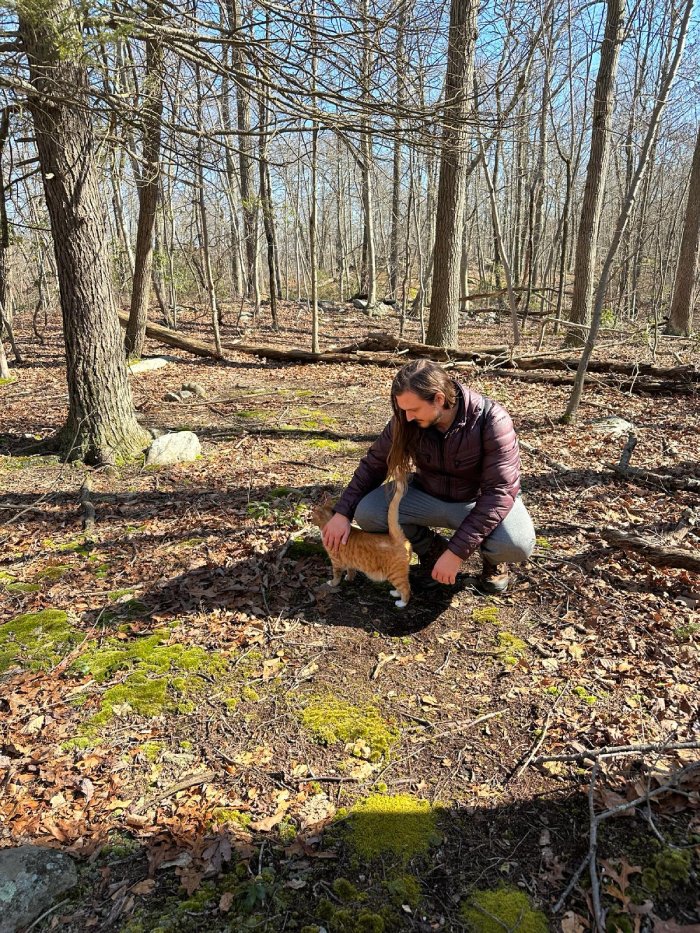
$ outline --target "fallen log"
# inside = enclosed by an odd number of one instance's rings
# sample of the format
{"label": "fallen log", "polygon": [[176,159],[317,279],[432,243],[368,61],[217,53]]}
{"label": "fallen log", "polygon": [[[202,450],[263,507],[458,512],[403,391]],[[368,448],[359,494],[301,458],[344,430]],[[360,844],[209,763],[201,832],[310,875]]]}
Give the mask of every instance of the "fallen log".
{"label": "fallen log", "polygon": [[[146,336],[162,344],[186,351],[195,355],[220,360],[224,359],[223,355],[218,354],[214,348],[199,340],[184,337],[179,333],[163,326],[149,322],[146,327]],[[117,311],[120,324],[124,328],[128,326],[129,315],[124,312]]]}
{"label": "fallen log", "polygon": [[683,549],[674,547],[665,547],[655,544],[640,536],[624,532],[611,528],[604,528],[601,533],[604,540],[617,547],[639,553],[653,566],[677,568],[700,572],[700,558],[692,553]]}
{"label": "fallen log", "polygon": [[[575,373],[578,366],[578,358],[569,355],[561,358],[557,356],[537,354],[510,357],[511,349],[507,347],[475,348],[471,350],[449,349],[408,341],[383,333],[377,333],[353,345],[354,350],[398,352],[421,355],[439,361],[471,361],[479,365],[522,370],[548,369]],[[641,376],[662,380],[700,382],[700,368],[692,365],[683,365],[667,368],[654,366],[650,364],[623,364],[610,361],[594,361],[589,362],[588,370],[595,373],[616,374],[635,380]],[[659,382],[654,387],[658,392],[668,387]]]}
{"label": "fallen log", "polygon": [[394,355],[378,355],[362,351],[354,352],[335,350],[317,353],[296,348],[284,349],[277,347],[262,345],[253,345],[231,342],[223,344],[225,348],[229,350],[268,359],[302,363],[349,363],[373,365],[395,369],[399,362]]}

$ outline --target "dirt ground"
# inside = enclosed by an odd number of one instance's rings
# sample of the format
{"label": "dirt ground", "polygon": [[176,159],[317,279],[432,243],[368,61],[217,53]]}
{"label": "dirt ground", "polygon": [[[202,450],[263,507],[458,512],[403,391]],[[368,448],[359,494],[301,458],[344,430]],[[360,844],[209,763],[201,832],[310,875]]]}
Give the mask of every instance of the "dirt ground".
{"label": "dirt ground", "polygon": [[[406,610],[396,610],[385,586],[359,578],[330,593],[327,564],[308,507],[325,492],[339,493],[390,414],[391,367],[278,363],[228,350],[224,365],[148,343],[148,356],[168,354],[167,366],[130,377],[139,418],[150,428],[195,431],[202,443],[201,459],[156,471],[135,463],[112,473],[92,471],[95,533],[82,533],[80,491],[87,471],[36,448],[61,426],[67,403],[61,333],[50,327],[43,346],[18,323],[26,362],[0,390],[0,789],[0,846],[31,843],[64,849],[78,858],[81,882],[34,930],[267,930],[272,931],[589,930],[599,892],[609,930],[669,932],[700,930],[698,722],[699,580],[691,571],[652,566],[642,556],[607,545],[600,532],[609,525],[698,554],[697,493],[614,473],[627,433],[617,436],[600,420],[616,415],[636,425],[633,465],[684,479],[700,479],[698,395],[641,394],[590,381],[576,423],[560,424],[570,388],[474,367],[459,369],[459,379],[507,406],[522,442],[523,495],[537,527],[538,548],[502,597],[483,598],[469,583],[480,562],[473,557],[456,587],[416,592]],[[394,315],[371,320],[348,306],[323,316],[322,345],[345,345],[374,331],[399,333]],[[309,348],[306,308],[285,303],[280,333],[272,333],[264,315],[244,341]],[[460,345],[489,346],[507,341],[507,326],[467,321]],[[650,342],[640,333],[601,350],[610,359],[649,362]],[[697,342],[660,341],[656,365],[697,362]],[[590,851],[591,809],[599,816],[593,876],[587,867],[567,892],[572,876]],[[205,394],[167,403],[164,395],[195,382]],[[185,331],[206,340],[205,316],[184,321]],[[26,638],[16,619],[46,610],[39,620]],[[651,793],[653,800],[608,816],[607,810]],[[632,747],[631,751],[593,759],[591,750]],[[534,351],[537,332],[526,332],[522,352]],[[230,325],[223,330],[228,344],[241,335]],[[405,336],[419,339],[413,322]]]}

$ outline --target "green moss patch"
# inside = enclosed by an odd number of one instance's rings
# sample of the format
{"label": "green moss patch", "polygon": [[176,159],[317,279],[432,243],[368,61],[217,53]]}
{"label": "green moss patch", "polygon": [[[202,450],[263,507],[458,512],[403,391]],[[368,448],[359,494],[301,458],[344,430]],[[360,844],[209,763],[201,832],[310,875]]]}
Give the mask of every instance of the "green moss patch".
{"label": "green moss patch", "polygon": [[50,584],[59,581],[71,569],[68,565],[60,564],[52,564],[39,571],[36,575],[36,579]]}
{"label": "green moss patch", "polygon": [[0,379],[0,387],[8,386],[12,384],[16,381],[16,377],[4,377]]}
{"label": "green moss patch", "polygon": [[23,582],[5,583],[4,588],[8,593],[16,595],[21,595],[39,592],[41,588],[40,584]]}
{"label": "green moss patch", "polygon": [[405,862],[418,855],[424,854],[441,840],[437,827],[438,809],[431,805],[429,801],[417,798],[409,794],[400,794],[392,796],[373,794],[358,802],[350,811],[346,838],[353,851],[362,858],[369,859],[384,855],[393,855]]}
{"label": "green moss patch", "polygon": [[485,606],[480,608],[476,608],[472,610],[471,617],[472,621],[478,624],[492,624],[496,625],[500,623],[498,609],[494,606]]}
{"label": "green moss patch", "polygon": [[34,455],[32,456],[6,456],[0,457],[0,466],[4,466],[8,470],[21,470],[45,467],[55,467],[59,465],[60,461],[59,457],[55,455]]}
{"label": "green moss patch", "polygon": [[122,671],[132,671],[123,682],[106,690],[102,696],[99,710],[88,723],[88,729],[103,725],[115,716],[134,712],[145,717],[154,717],[165,711],[189,712],[195,707],[191,696],[203,691],[208,679],[222,675],[227,667],[226,660],[199,647],[169,642],[170,634],[169,630],[158,630],[151,635],[126,643],[113,638],[100,645],[93,645],[73,666],[73,670],[92,676],[98,683],[102,683]]}
{"label": "green moss patch", "polygon": [[692,854],[690,850],[683,850],[667,848],[656,854],[652,865],[644,869],[641,876],[641,884],[645,891],[655,895],[666,895],[677,886],[686,885],[690,880],[690,873],[692,865]]}
{"label": "green moss patch", "polygon": [[319,555],[325,553],[323,546],[319,541],[307,539],[300,539],[293,542],[288,549],[286,553],[287,557],[293,560],[298,560],[306,557]]}
{"label": "green moss patch", "polygon": [[502,887],[492,890],[475,891],[461,907],[460,911],[462,916],[474,933],[502,933],[505,928],[513,933],[547,933],[549,926],[545,913],[533,909],[526,894],[517,888]]}
{"label": "green moss patch", "polygon": [[301,724],[318,740],[327,746],[343,741],[352,755],[372,761],[378,761],[388,756],[391,746],[399,737],[398,729],[383,718],[378,708],[370,703],[362,707],[348,703],[332,695],[312,697],[304,708],[298,713]]}
{"label": "green moss patch", "polygon": [[60,610],[44,610],[39,612],[20,615],[0,627],[0,673],[17,664],[34,669],[47,669],[54,666],[79,643],[82,636],[80,632],[68,622],[67,612]]}
{"label": "green moss patch", "polygon": [[527,645],[523,640],[508,632],[498,632],[498,645],[502,652],[502,660],[507,664],[516,664],[518,660],[527,650]]}

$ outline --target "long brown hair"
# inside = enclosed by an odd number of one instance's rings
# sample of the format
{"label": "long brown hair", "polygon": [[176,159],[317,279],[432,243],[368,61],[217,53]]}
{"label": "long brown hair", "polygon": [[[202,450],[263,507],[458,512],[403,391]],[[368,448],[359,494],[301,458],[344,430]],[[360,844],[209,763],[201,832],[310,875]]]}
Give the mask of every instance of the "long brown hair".
{"label": "long brown hair", "polygon": [[404,477],[409,471],[413,457],[421,438],[421,429],[415,421],[409,422],[404,412],[396,403],[396,396],[411,391],[425,401],[433,403],[437,393],[441,392],[445,397],[444,409],[450,409],[455,405],[457,398],[457,387],[455,382],[438,364],[426,359],[417,359],[407,364],[399,370],[393,381],[391,391],[391,399],[394,417],[392,445],[388,458],[388,471],[390,476],[395,478]]}

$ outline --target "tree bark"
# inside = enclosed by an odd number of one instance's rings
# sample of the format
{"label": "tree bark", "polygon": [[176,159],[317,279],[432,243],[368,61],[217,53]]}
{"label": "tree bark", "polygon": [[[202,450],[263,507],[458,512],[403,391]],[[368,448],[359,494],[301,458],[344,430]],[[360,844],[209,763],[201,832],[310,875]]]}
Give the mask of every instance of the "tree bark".
{"label": "tree bark", "polygon": [[158,33],[158,23],[162,16],[162,1],[146,0],[146,19],[153,29],[146,41],[146,71],[143,84],[141,106],[143,126],[142,161],[137,178],[137,187],[139,206],[135,259],[129,324],[124,337],[127,356],[141,357],[143,351],[152,283],[154,229],[160,188],[160,159],[163,100],[163,45]]}
{"label": "tree bark", "polygon": [[670,315],[665,331],[668,335],[689,336],[692,328],[693,306],[692,301],[698,264],[698,257],[700,249],[700,126],[699,126],[692,164],[682,240],[675,280]]}
{"label": "tree bark", "polygon": [[21,1],[18,5],[20,38],[29,64],[29,77],[34,90],[28,96],[28,105],[32,115],[56,257],[65,339],[69,404],[68,418],[61,437],[68,457],[98,463],[112,463],[140,452],[147,445],[148,437],[135,418],[112,291],[105,226],[105,210],[99,193],[94,138],[90,120],[88,71],[72,50],[82,41],[70,0],[57,0],[51,5],[42,4],[38,14],[36,4]]}
{"label": "tree bark", "polygon": [[467,171],[467,119],[472,107],[471,94],[473,79],[474,54],[477,31],[476,21],[478,6],[477,0],[452,0],[449,26],[443,133],[437,207],[432,294],[427,340],[429,344],[446,347],[458,345],[458,333],[460,289],[459,273]]}
{"label": "tree bark", "polygon": [[[245,291],[247,299],[254,300],[258,296],[257,259],[257,199],[254,185],[249,83],[250,79],[248,68],[241,44],[234,42],[231,47],[236,88],[239,147],[239,166],[241,199],[243,215],[243,231],[245,247]],[[229,18],[229,32],[233,38],[241,40],[242,22],[238,0],[225,0]]]}
{"label": "tree bark", "polygon": [[[599,226],[606,184],[611,142],[611,129],[616,79],[626,8],[626,0],[608,0],[605,32],[600,54],[600,65],[596,81],[592,123],[591,146],[577,239],[574,280],[574,289],[570,319],[574,323],[589,326],[591,318],[591,308]],[[569,332],[565,341],[568,346],[581,346],[583,342],[580,331],[576,329]]]}

